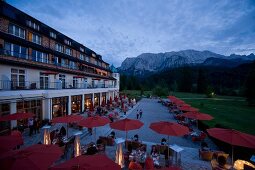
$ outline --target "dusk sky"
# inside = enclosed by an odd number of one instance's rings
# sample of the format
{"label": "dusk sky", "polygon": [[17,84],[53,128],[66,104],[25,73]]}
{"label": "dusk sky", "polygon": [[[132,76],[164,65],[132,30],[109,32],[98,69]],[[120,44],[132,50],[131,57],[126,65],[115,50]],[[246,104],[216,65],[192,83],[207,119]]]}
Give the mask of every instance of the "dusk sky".
{"label": "dusk sky", "polygon": [[188,49],[203,50],[209,50],[221,54],[228,55],[233,53],[242,54],[249,54],[255,51],[255,1],[251,0],[158,0],[7,0],[8,3],[25,12],[73,39],[83,44],[97,53],[102,55],[105,61],[116,66],[120,66],[122,61],[128,57],[135,57],[142,53],[149,52],[154,53],[176,51]]}

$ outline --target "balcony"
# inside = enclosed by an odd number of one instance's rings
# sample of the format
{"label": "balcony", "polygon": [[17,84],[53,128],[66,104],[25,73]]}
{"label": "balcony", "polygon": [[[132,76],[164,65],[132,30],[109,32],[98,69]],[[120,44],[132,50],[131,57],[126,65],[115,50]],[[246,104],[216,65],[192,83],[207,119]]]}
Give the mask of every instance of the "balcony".
{"label": "balcony", "polygon": [[1,91],[12,90],[52,90],[71,89],[86,89],[105,88],[117,88],[117,86],[104,84],[104,83],[93,84],[91,83],[78,83],[68,82],[62,83],[61,81],[55,82],[49,82],[31,81],[26,81],[20,82],[5,80],[0,80],[0,89]]}

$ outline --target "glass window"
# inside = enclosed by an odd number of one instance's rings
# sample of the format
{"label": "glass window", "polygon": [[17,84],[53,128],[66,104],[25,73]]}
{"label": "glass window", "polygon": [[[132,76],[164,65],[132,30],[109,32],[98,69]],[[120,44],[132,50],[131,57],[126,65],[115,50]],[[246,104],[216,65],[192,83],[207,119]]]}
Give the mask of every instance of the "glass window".
{"label": "glass window", "polygon": [[82,54],[80,54],[80,59],[83,60],[84,60],[84,55]]}
{"label": "glass window", "polygon": [[12,88],[15,89],[19,88],[20,89],[24,89],[25,87],[25,70],[17,69],[13,69],[12,67],[11,72],[11,78]]}
{"label": "glass window", "polygon": [[62,52],[63,54],[63,46],[59,44],[55,44],[55,50],[59,52]]}
{"label": "glass window", "polygon": [[18,26],[13,24],[9,24],[8,32],[11,34],[21,38],[25,39],[25,30],[22,28]]}
{"label": "glass window", "polygon": [[15,44],[13,44],[6,42],[5,45],[5,54],[13,56],[22,58],[26,59],[28,58],[27,53],[27,48],[25,47],[20,46]]}
{"label": "glass window", "polygon": [[50,37],[56,39],[56,34],[52,32],[50,32]]}
{"label": "glass window", "polygon": [[41,36],[40,36],[36,34],[32,34],[32,42],[36,43],[37,44],[41,45]]}
{"label": "glass window", "polygon": [[41,51],[32,50],[32,60],[35,61],[39,62],[48,63],[48,54],[40,52]]}
{"label": "glass window", "polygon": [[70,48],[66,48],[65,53],[68,55],[72,55],[72,50]]}

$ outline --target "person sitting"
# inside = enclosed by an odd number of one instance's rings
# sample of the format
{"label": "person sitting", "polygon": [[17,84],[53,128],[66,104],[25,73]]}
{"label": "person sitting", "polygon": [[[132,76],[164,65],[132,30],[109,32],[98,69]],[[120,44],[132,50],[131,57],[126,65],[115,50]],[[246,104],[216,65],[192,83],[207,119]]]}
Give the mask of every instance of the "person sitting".
{"label": "person sitting", "polygon": [[134,134],[133,140],[137,142],[139,141],[139,137],[137,133],[135,136]]}
{"label": "person sitting", "polygon": [[113,130],[109,135],[109,137],[113,138],[114,140],[115,138],[115,132]]}
{"label": "person sitting", "polygon": [[218,165],[217,166],[212,169],[214,170],[227,170],[226,165],[226,158],[225,157],[221,155],[221,156],[218,157]]}
{"label": "person sitting", "polygon": [[91,143],[87,150],[87,155],[93,155],[97,153],[98,151],[95,144],[93,143]]}
{"label": "person sitting", "polygon": [[142,170],[142,166],[138,163],[136,161],[134,157],[129,164],[128,169],[131,170]]}
{"label": "person sitting", "polygon": [[153,160],[149,154],[147,154],[147,156],[145,160],[145,169],[148,170],[154,170],[154,164]]}
{"label": "person sitting", "polygon": [[98,139],[96,143],[97,143],[97,147],[99,151],[104,151],[105,150],[105,146],[102,139]]}
{"label": "person sitting", "polygon": [[201,145],[201,146],[200,150],[203,151],[210,151],[210,148],[209,148],[207,143],[206,142],[202,142]]}
{"label": "person sitting", "polygon": [[60,130],[60,132],[59,132],[62,137],[66,136],[66,129],[62,126]]}
{"label": "person sitting", "polygon": [[162,138],[161,143],[161,145],[166,145],[167,143],[165,142],[167,142],[165,138]]}

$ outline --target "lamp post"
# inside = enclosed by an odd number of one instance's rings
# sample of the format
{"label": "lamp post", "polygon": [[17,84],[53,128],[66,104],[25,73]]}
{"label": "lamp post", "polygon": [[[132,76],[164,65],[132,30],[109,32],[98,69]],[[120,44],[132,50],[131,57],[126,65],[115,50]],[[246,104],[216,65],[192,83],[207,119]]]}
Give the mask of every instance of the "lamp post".
{"label": "lamp post", "polygon": [[48,145],[52,144],[51,143],[50,134],[50,127],[52,126],[45,126],[41,128],[44,129],[43,138],[43,144]]}
{"label": "lamp post", "polygon": [[121,138],[117,138],[116,140],[115,138],[115,142],[117,145],[116,151],[115,162],[122,167],[121,168],[125,167],[124,166],[124,159],[122,147],[122,144],[125,140]]}
{"label": "lamp post", "polygon": [[80,132],[75,133],[74,136],[75,134],[74,148],[74,157],[80,156],[81,154],[81,148],[80,139],[80,135],[83,133],[79,131]]}

